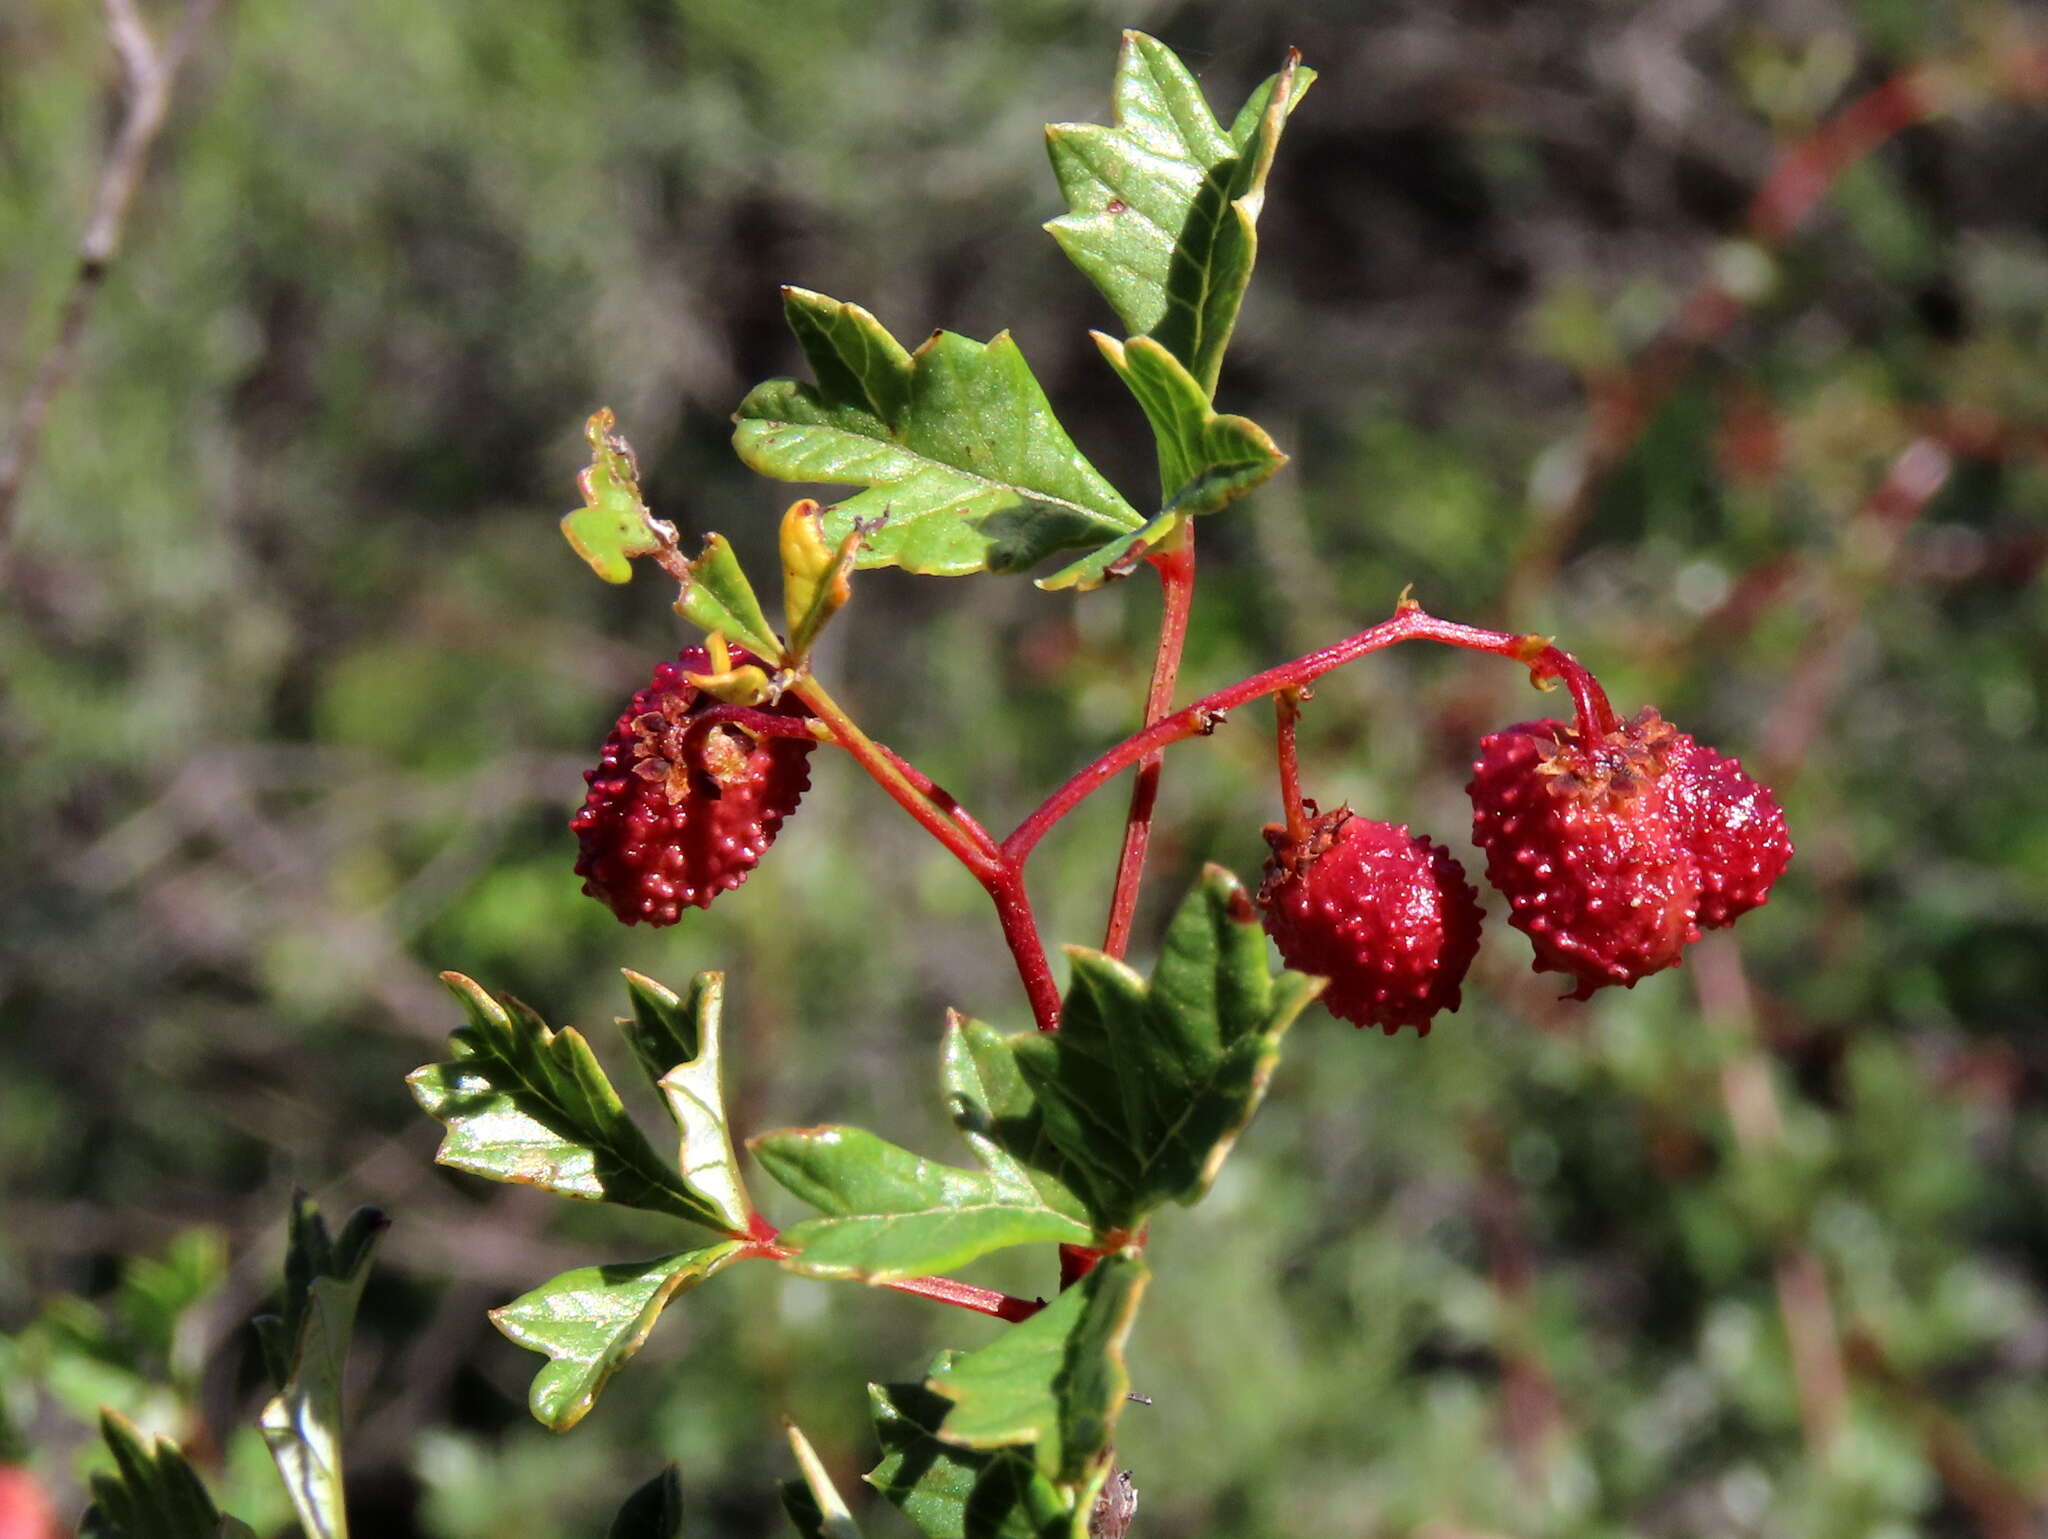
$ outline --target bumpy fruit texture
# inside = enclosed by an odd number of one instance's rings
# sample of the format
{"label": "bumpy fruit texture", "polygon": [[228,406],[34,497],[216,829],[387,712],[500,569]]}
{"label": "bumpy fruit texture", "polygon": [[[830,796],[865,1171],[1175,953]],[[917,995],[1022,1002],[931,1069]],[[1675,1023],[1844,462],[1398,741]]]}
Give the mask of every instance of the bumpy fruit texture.
{"label": "bumpy fruit texture", "polygon": [[[685,675],[709,673],[712,660],[702,648],[690,648],[657,667],[651,684],[636,695],[610,732],[597,767],[584,773],[589,788],[583,806],[570,822],[582,849],[575,867],[586,893],[605,902],[624,923],[675,924],[685,906],[707,907],[718,894],[744,882],[808,787],[809,738],[755,737],[738,726],[700,721],[701,712],[719,702],[692,684]],[[787,697],[762,711],[801,718],[811,714],[800,702]],[[735,649],[733,667],[756,661]]]}
{"label": "bumpy fruit texture", "polygon": [[1258,897],[1265,925],[1289,967],[1330,979],[1322,1001],[1332,1013],[1361,1027],[1379,1024],[1390,1036],[1406,1024],[1426,1035],[1437,1012],[1458,1009],[1462,980],[1477,950],[1482,919],[1476,892],[1448,850],[1399,826],[1362,817],[1343,807],[1313,819],[1299,843],[1277,824],[1264,831],[1273,850]]}
{"label": "bumpy fruit texture", "polygon": [[1576,999],[1612,983],[1628,986],[1677,962],[1704,925],[1724,925],[1761,902],[1792,854],[1782,815],[1768,790],[1742,774],[1738,764],[1698,744],[1647,709],[1612,733],[1589,743],[1568,725],[1552,720],[1520,724],[1483,738],[1469,791],[1474,807],[1474,841],[1486,852],[1488,881],[1510,902],[1510,922],[1531,938],[1537,971],[1559,971],[1577,980]]}

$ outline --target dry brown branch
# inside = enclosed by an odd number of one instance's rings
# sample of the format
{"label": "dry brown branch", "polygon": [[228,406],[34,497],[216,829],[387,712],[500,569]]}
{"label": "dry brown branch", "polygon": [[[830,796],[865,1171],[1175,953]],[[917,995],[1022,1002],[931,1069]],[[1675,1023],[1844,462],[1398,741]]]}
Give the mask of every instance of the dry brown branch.
{"label": "dry brown branch", "polygon": [[177,79],[219,5],[219,0],[187,0],[169,41],[160,47],[152,40],[134,0],[103,0],[110,41],[120,67],[126,102],[122,118],[100,172],[71,283],[61,304],[56,335],[38,367],[19,406],[4,452],[0,452],[0,554],[11,540],[20,490],[34,463],[52,406],[77,365],[88,320],[98,295],[122,246],[131,205],[167,116]]}

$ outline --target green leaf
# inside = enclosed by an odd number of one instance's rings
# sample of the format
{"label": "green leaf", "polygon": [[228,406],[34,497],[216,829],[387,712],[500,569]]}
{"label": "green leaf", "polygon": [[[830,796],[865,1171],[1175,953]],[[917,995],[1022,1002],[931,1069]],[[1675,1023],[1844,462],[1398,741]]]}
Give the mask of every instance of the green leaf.
{"label": "green leaf", "polygon": [[660,1159],[629,1116],[582,1035],[571,1028],[555,1032],[517,1000],[496,998],[468,978],[452,973],[442,975],[463,1006],[469,1022],[452,1037],[453,1061],[422,1067],[407,1079],[420,1106],[449,1129],[435,1157],[442,1164],[504,1182],[537,1186],[575,1199],[610,1202],[660,1212],[729,1232],[720,1202],[699,1192]]}
{"label": "green leaf", "polygon": [[865,310],[802,289],[784,289],[785,314],[814,371],[816,384],[771,380],[749,393],[736,414],[735,448],[749,467],[774,478],[868,488],[824,512],[825,536],[836,543],[858,524],[867,532],[857,561],[864,567],[899,565],[913,572],[941,575],[1020,570],[1061,549],[1091,548],[1139,527],[1145,521],[1084,458],[1059,423],[1008,332],[984,344],[941,330],[910,354]]}
{"label": "green leaf", "polygon": [[1288,459],[1261,428],[1244,417],[1216,413],[1205,391],[1170,352],[1152,339],[1140,337],[1122,343],[1097,331],[1093,340],[1143,408],[1153,429],[1160,470],[1164,510],[1142,528],[1039,580],[1040,588],[1090,590],[1133,570],[1150,550],[1175,532],[1183,518],[1216,511],[1267,481]]}
{"label": "green leaf", "polygon": [[1144,1264],[1134,1251],[1105,1258],[1041,1312],[1010,1329],[992,1345],[956,1359],[926,1386],[954,1403],[954,1410],[936,1434],[944,1441],[968,1448],[1032,1447],[1039,1470],[1057,1482],[1070,1485],[1086,1476],[1109,1445],[1130,1386],[1122,1350],[1149,1276]]}
{"label": "green leaf", "polygon": [[809,1440],[794,1423],[787,1424],[787,1432],[802,1478],[784,1483],[781,1489],[785,1509],[803,1539],[863,1539],[862,1533]]}
{"label": "green leaf", "polygon": [[619,1022],[645,1072],[665,1102],[680,1135],[679,1167],[686,1185],[713,1207],[725,1229],[741,1232],[748,1230],[752,1210],[732,1143],[722,1096],[721,1037],[724,974],[710,971],[696,974],[685,999],[653,980],[628,970],[625,975],[634,1015]]}
{"label": "green leaf", "polygon": [[1047,1133],[1035,1092],[1021,1074],[1005,1035],[985,1024],[950,1011],[941,1051],[942,1085],[948,1099],[949,1117],[985,1170],[1006,1189],[1020,1192],[1027,1184],[1044,1207],[1076,1219],[1085,1219],[1086,1209],[1078,1197],[1072,1172]]}
{"label": "green leaf", "polygon": [[499,1330],[517,1345],[546,1354],[551,1361],[538,1372],[530,1388],[529,1407],[535,1418],[553,1431],[568,1431],[588,1413],[611,1376],[640,1348],[670,1300],[715,1275],[747,1248],[736,1240],[639,1262],[583,1267],[562,1274],[489,1315]]}
{"label": "green leaf", "polygon": [[116,1466],[112,1472],[95,1472],[90,1481],[92,1504],[81,1522],[81,1539],[223,1539],[227,1535],[248,1533],[248,1529],[219,1513],[201,1480],[176,1445],[165,1439],[148,1439],[130,1422],[111,1410],[102,1410],[99,1429]]}
{"label": "green leaf", "polygon": [[1207,396],[1211,395],[1256,255],[1256,224],[1272,159],[1286,118],[1315,76],[1293,58],[1255,91],[1227,133],[1219,126],[1193,77],[1167,46],[1139,32],[1126,32],[1116,71],[1111,125],[1058,124],[1047,127],[1049,153],[1070,212],[1045,226],[1072,261],[1102,291],[1131,333],[1151,336],[1183,363]]}
{"label": "green leaf", "polygon": [[782,647],[728,540],[722,534],[709,534],[700,554],[690,562],[676,611],[707,632],[720,632],[729,640],[771,663],[780,658]]}
{"label": "green leaf", "polygon": [[653,519],[640,498],[635,457],[627,440],[613,432],[614,416],[607,407],[589,417],[585,434],[591,449],[591,463],[577,478],[586,506],[563,517],[561,527],[570,544],[603,580],[619,585],[631,579],[631,558],[657,552],[675,543],[674,527]]}
{"label": "green leaf", "polygon": [[[954,1404],[922,1384],[869,1385],[870,1401],[884,1457],[866,1478],[929,1539],[1070,1539],[1076,1525],[1073,1500],[1059,1491],[1038,1468],[1028,1449],[1005,1448],[983,1452],[945,1442],[940,1435]],[[933,1369],[939,1375],[953,1358],[948,1354]]]}
{"label": "green leaf", "polygon": [[358,1209],[337,1238],[331,1238],[317,1207],[301,1193],[294,1200],[288,1237],[283,1314],[258,1324],[278,1393],[263,1407],[258,1424],[307,1539],[347,1539],[348,1525],[342,1476],[342,1395],[347,1348],[377,1242],[388,1222],[376,1209]]}
{"label": "green leaf", "polygon": [[1190,1204],[1204,1192],[1263,1096],[1285,1030],[1323,983],[1291,972],[1273,976],[1257,914],[1239,881],[1212,865],[1171,922],[1160,959],[1150,983],[1124,964],[1098,952],[1069,947],[1073,977],[1058,1033],[1032,1033],[1008,1039],[1019,1068],[1038,1098],[1046,1136],[1067,1162],[1099,1233],[1129,1233],[1167,1199]]}
{"label": "green leaf", "polygon": [[835,1126],[781,1131],[757,1136],[748,1145],[765,1169],[784,1187],[828,1216],[795,1224],[781,1234],[781,1243],[797,1251],[783,1263],[792,1270],[815,1277],[885,1282],[951,1270],[999,1249],[1030,1243],[1087,1243],[1093,1236],[1087,1224],[1048,1205],[1028,1179],[955,1169],[923,1158],[861,1129]]}
{"label": "green leaf", "polygon": [[680,1539],[683,1533],[681,1484],[677,1468],[672,1463],[632,1493],[622,1505],[608,1531],[607,1539]]}

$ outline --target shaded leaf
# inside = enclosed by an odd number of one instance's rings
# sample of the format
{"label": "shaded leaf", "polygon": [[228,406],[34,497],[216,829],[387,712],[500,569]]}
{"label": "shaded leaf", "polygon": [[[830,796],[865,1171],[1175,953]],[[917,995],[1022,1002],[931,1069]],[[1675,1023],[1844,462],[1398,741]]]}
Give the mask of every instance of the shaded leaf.
{"label": "shaded leaf", "polygon": [[535,1377],[529,1392],[529,1407],[537,1421],[557,1432],[572,1428],[589,1412],[610,1377],[641,1347],[668,1302],[719,1272],[746,1249],[742,1241],[731,1241],[645,1261],[585,1267],[566,1272],[490,1314],[494,1324],[510,1340],[551,1359]]}
{"label": "shaded leaf", "polygon": [[779,658],[783,649],[726,536],[709,534],[699,555],[691,561],[675,610],[708,633],[716,632],[766,661]]}
{"label": "shaded leaf", "polygon": [[727,1232],[720,1203],[696,1191],[660,1159],[632,1121],[583,1037],[572,1028],[555,1032],[516,999],[499,999],[458,973],[442,975],[462,1004],[469,1022],[452,1037],[453,1061],[422,1067],[407,1078],[418,1103],[449,1129],[435,1157],[442,1164],[500,1181],[536,1186],[576,1199],[611,1202],[670,1214]]}
{"label": "shaded leaf", "polygon": [[672,1463],[632,1493],[623,1504],[607,1532],[607,1539],[680,1539],[683,1533],[681,1484],[677,1468]]}
{"label": "shaded leaf", "polygon": [[1235,876],[1212,865],[1170,923],[1161,956],[1150,981],[1100,952],[1069,948],[1073,977],[1058,1033],[1032,1033],[1008,1039],[1019,1068],[1037,1095],[1046,1136],[1064,1158],[1099,1232],[1127,1233],[1167,1199],[1190,1203],[1203,1193],[1261,1099],[1278,1055],[1278,1040],[1323,982],[1287,972],[1275,977],[1268,966],[1265,938],[1250,900]]}
{"label": "shaded leaf", "polygon": [[864,1539],[860,1530],[810,1442],[794,1423],[789,1423],[786,1429],[802,1478],[784,1483],[781,1489],[785,1510],[804,1539]]}
{"label": "shaded leaf", "polygon": [[[865,1479],[904,1513],[927,1539],[1069,1539],[1075,1527],[1074,1503],[1040,1472],[1028,1449],[973,1450],[943,1441],[940,1433],[954,1405],[922,1383],[869,1385],[871,1406],[884,1457]],[[939,1374],[953,1359],[949,1354],[934,1365]]]}
{"label": "shaded leaf", "polygon": [[102,1410],[99,1429],[116,1466],[112,1472],[96,1472],[90,1479],[92,1502],[80,1525],[81,1539],[223,1539],[250,1533],[246,1526],[220,1514],[199,1477],[176,1445],[166,1439],[147,1439],[131,1422],[110,1410]]}
{"label": "shaded leaf", "polygon": [[783,1264],[806,1275],[883,1282],[951,1270],[998,1249],[1029,1243],[1088,1243],[1093,1232],[1078,1218],[1050,1207],[1028,1179],[953,1168],[925,1159],[859,1128],[834,1126],[773,1132],[749,1140],[751,1152],[780,1184],[827,1215],[783,1230],[781,1243],[797,1251]]}
{"label": "shaded leaf", "polygon": [[1130,1387],[1122,1349],[1149,1276],[1141,1257],[1131,1252],[1105,1258],[1039,1313],[1011,1328],[989,1347],[961,1356],[928,1381],[927,1388],[953,1402],[954,1410],[936,1434],[946,1442],[970,1448],[1032,1447],[1039,1470],[1066,1485],[1085,1477],[1109,1444]]}
{"label": "shaded leaf", "polygon": [[653,980],[628,970],[624,972],[634,1015],[619,1023],[649,1079],[662,1096],[680,1135],[679,1168],[686,1185],[712,1207],[725,1229],[746,1232],[752,1213],[731,1139],[722,1096],[721,1037],[724,974],[712,970],[695,975],[685,998]]}
{"label": "shaded leaf", "polygon": [[1047,127],[1048,151],[1070,211],[1045,226],[1068,256],[1108,299],[1131,333],[1151,336],[1184,364],[1207,396],[1211,394],[1256,256],[1256,223],[1271,162],[1285,119],[1315,76],[1290,58],[1282,70],[1254,92],[1227,132],[1218,124],[1192,75],[1166,45],[1135,31],[1126,33],[1117,66],[1110,125],[1058,124]]}
{"label": "shaded leaf", "polygon": [[837,543],[858,525],[867,532],[857,559],[862,567],[893,565],[937,576],[1022,569],[1059,550],[1093,547],[1137,528],[1145,521],[1078,452],[1007,332],[983,344],[953,333],[936,332],[914,353],[907,352],[866,310],[794,287],[784,290],[785,313],[816,376],[816,383],[772,380],[752,390],[738,409],[734,444],[742,459],[759,473],[787,480],[853,485],[868,489],[824,511],[824,536]]}
{"label": "shaded leaf", "polygon": [[283,1314],[258,1325],[278,1393],[262,1408],[258,1424],[307,1539],[346,1539],[348,1528],[342,1473],[342,1396],[347,1350],[376,1245],[389,1220],[374,1209],[359,1209],[333,1239],[317,1207],[302,1194],[295,1197],[288,1236]]}
{"label": "shaded leaf", "polygon": [[636,460],[628,442],[613,431],[615,417],[607,407],[589,417],[585,433],[591,449],[591,463],[577,478],[586,506],[562,517],[561,527],[570,544],[603,580],[620,585],[631,579],[631,558],[654,553],[675,542],[674,528],[653,519],[640,498]]}

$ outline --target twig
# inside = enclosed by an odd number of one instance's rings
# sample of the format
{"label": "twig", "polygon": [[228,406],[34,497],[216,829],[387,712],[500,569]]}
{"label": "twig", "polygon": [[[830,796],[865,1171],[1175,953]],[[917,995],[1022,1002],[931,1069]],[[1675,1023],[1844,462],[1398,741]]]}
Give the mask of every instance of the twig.
{"label": "twig", "polygon": [[53,403],[75,369],[91,309],[123,242],[130,207],[168,113],[176,81],[218,5],[218,0],[187,0],[178,26],[162,48],[153,43],[133,0],[104,0],[107,26],[127,94],[126,109],[98,180],[72,280],[61,306],[56,336],[33,376],[0,459],[0,553],[11,538],[20,489],[35,460]]}

